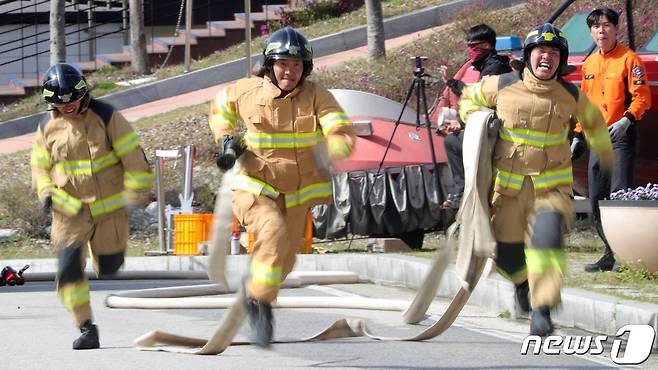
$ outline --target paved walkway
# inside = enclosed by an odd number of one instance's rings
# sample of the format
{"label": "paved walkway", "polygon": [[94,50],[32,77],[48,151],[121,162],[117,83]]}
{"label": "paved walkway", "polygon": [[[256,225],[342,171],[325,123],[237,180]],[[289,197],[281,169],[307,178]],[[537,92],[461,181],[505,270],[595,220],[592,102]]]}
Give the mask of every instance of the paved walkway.
{"label": "paved walkway", "polygon": [[[210,101],[221,88],[231,83],[231,82],[218,85],[188,93],[121,110],[125,117],[131,122],[142,118],[164,113],[179,108],[198,104]],[[367,57],[367,46],[361,47],[314,59],[314,65],[315,69],[336,67],[344,62],[360,58]],[[31,148],[34,138],[34,133],[14,137],[0,140],[0,154],[12,153],[18,151]],[[394,48],[434,33],[438,28],[443,26],[436,27],[387,40],[385,44],[387,49]]]}

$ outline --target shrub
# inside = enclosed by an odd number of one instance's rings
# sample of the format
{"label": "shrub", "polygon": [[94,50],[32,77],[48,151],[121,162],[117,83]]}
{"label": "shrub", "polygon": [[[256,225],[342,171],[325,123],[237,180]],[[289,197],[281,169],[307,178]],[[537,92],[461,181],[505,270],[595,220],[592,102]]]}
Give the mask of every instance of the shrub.
{"label": "shrub", "polygon": [[49,216],[41,213],[39,202],[36,195],[30,188],[30,186],[23,182],[17,181],[6,185],[0,195],[0,205],[2,214],[11,221],[9,226],[19,228],[23,234],[34,237],[42,236],[43,230],[49,223]]}
{"label": "shrub", "polygon": [[356,10],[364,4],[364,0],[307,0],[303,2],[303,6],[301,10],[287,11],[281,8],[278,14],[281,20],[274,22],[270,22],[269,27],[271,31],[288,26],[295,27],[300,27],[307,26],[316,22],[341,16],[343,14]]}

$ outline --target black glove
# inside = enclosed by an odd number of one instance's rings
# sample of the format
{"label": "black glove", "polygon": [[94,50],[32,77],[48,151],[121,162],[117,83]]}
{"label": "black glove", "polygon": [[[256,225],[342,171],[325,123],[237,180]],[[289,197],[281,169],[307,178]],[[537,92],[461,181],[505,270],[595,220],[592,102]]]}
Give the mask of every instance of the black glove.
{"label": "black glove", "polygon": [[571,152],[571,162],[575,161],[581,157],[585,151],[585,143],[583,139],[579,136],[577,136],[573,138],[570,148]]}
{"label": "black glove", "polygon": [[487,123],[487,133],[490,138],[496,137],[501,126],[501,122],[495,115],[491,117]]}
{"label": "black glove", "polygon": [[40,212],[44,215],[48,215],[51,213],[52,207],[52,197],[51,195],[47,195],[47,196],[40,200]]}
{"label": "black glove", "polygon": [[237,158],[243,153],[244,149],[239,139],[237,139],[231,135],[224,135],[221,142],[219,144],[219,151],[216,163],[219,168],[226,171],[233,167]]}

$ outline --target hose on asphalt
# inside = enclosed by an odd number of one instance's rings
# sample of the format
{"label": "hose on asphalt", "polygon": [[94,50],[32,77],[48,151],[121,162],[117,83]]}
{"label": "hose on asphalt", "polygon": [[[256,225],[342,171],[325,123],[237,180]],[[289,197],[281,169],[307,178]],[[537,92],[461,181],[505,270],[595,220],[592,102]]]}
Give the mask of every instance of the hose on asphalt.
{"label": "hose on asphalt", "polygon": [[[438,252],[428,273],[411,303],[405,301],[357,297],[279,297],[273,306],[281,308],[343,308],[403,311],[402,317],[406,323],[416,323],[423,318],[436,294],[441,279],[458,244],[457,269],[462,285],[440,318],[429,327],[419,333],[403,337],[379,336],[369,330],[363,319],[341,319],[315,335],[285,343],[300,342],[353,337],[366,337],[378,340],[419,341],[430,339],[441,334],[450,327],[468,300],[482,274],[488,258],[494,254],[495,241],[488,221],[489,213],[486,197],[491,181],[491,150],[494,142],[487,138],[486,128],[490,113],[484,112],[474,112],[469,119],[464,140],[464,153],[472,153],[464,156],[466,179],[465,191],[455,223],[447,231],[447,245]],[[152,331],[141,336],[133,342],[138,349],[198,354],[220,354],[230,345],[249,344],[245,342],[234,342],[233,338],[246,316],[246,298],[243,289],[230,289],[224,274],[226,252],[228,248],[228,239],[217,236],[229,234],[214,233],[211,246],[216,252],[212,254],[209,276],[218,283],[199,287],[181,287],[125,292],[108,296],[105,303],[109,307],[153,309],[174,308],[228,308],[210,339],[191,338],[159,331]],[[217,201],[214,231],[220,231],[230,225],[231,220],[229,187],[232,177],[224,176]],[[344,283],[351,280],[358,281],[356,274],[343,273],[339,279],[330,273],[315,272],[315,283]],[[309,284],[312,273],[310,276],[296,276],[298,283],[292,278],[288,284]],[[198,296],[234,293],[235,297],[202,298]],[[458,230],[462,230],[457,241]]]}

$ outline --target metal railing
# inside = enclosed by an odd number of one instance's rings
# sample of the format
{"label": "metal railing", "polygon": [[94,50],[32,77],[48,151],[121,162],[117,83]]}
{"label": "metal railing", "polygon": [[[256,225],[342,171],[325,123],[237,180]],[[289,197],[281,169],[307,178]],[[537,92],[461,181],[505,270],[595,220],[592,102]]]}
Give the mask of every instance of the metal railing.
{"label": "metal railing", "polygon": [[[45,61],[43,56],[50,53],[49,39],[50,41],[49,14],[51,0],[0,0],[0,24],[3,29],[0,38],[0,76],[6,79],[12,77],[37,77],[48,67],[49,61]],[[65,44],[67,55],[67,61],[76,62],[95,61],[100,45],[102,50],[104,44],[106,53],[110,43],[116,43],[116,38],[111,41],[108,37],[120,33],[124,35],[120,45],[129,45],[129,17],[128,0],[67,0],[65,6]],[[145,18],[147,41],[152,44],[157,37],[171,37],[173,23],[160,26],[162,19],[175,18],[179,13],[181,1],[188,0],[144,0]],[[198,24],[200,19],[216,19],[218,14],[228,17],[222,9],[228,7],[235,12],[241,12],[241,0],[228,5],[208,0],[194,0],[193,11]],[[255,3],[266,5],[271,2],[277,3],[282,1],[255,0]],[[77,46],[77,52],[69,48]],[[108,25],[116,25],[108,29]],[[103,43],[102,39],[109,40]]]}
{"label": "metal railing", "polygon": [[[39,55],[50,53],[49,40],[50,28],[44,30],[39,28],[49,24],[49,15],[44,6],[50,3],[50,0],[43,0],[27,5],[22,5],[4,12],[0,13],[0,17],[17,22],[17,26],[3,31],[4,35],[20,32],[20,37],[0,41],[0,55],[9,55],[20,50],[20,54],[0,62],[0,67],[17,63],[21,63],[20,78],[29,75],[38,76],[46,66],[40,65]],[[110,35],[127,31],[126,25],[127,11],[127,1],[88,1],[82,2],[76,1],[65,5],[64,19],[69,21],[65,26],[66,47],[78,45],[78,62],[82,62],[83,53],[81,49],[82,44],[89,43],[89,60],[95,60],[96,40]],[[117,23],[121,25],[118,29],[110,32],[96,33],[96,29],[103,26]],[[103,21],[94,22],[94,13],[103,12]],[[34,68],[33,72],[27,70],[26,65],[34,63]],[[121,4],[121,8],[112,11],[117,4]],[[8,0],[0,3],[0,5],[10,4]],[[86,22],[87,27],[80,27]],[[81,37],[84,33],[87,37]]]}

